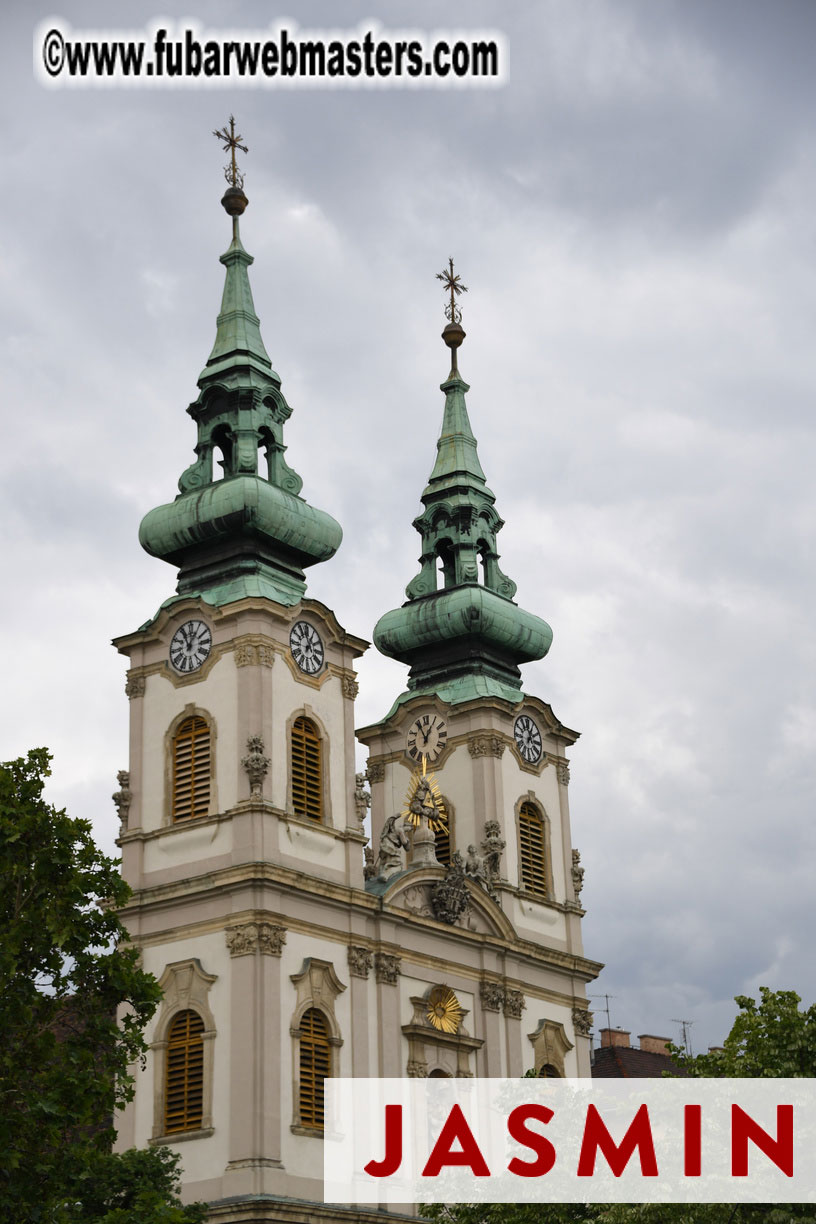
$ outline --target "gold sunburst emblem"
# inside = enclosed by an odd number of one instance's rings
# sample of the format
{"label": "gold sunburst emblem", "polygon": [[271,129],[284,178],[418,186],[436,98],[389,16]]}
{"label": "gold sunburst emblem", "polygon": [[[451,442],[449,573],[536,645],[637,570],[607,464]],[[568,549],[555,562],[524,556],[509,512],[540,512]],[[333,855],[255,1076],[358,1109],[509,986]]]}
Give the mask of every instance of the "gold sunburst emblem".
{"label": "gold sunburst emblem", "polygon": [[456,1033],[462,1020],[463,1010],[454,992],[446,986],[437,986],[430,991],[427,1001],[427,1018],[431,1025],[440,1031],[448,1033]]}
{"label": "gold sunburst emblem", "polygon": [[426,770],[426,761],[423,756],[421,771],[418,767],[412,774],[402,814],[404,820],[416,827],[425,816],[432,831],[447,831],[447,816],[438,783],[433,773]]}

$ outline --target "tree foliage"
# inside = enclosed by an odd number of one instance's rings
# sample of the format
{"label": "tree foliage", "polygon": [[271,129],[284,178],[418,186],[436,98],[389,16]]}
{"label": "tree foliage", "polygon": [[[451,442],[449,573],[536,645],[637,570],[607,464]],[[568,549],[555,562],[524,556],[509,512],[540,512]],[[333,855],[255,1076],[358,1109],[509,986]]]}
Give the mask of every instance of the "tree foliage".
{"label": "tree foliage", "polygon": [[[722,1049],[690,1057],[681,1048],[671,1045],[672,1057],[693,1077],[816,1077],[816,1004],[803,1011],[800,996],[791,991],[774,991],[762,986],[759,1002],[748,996],[738,996],[735,1000],[740,1010]],[[744,1204],[593,1204],[493,1204],[471,1205],[436,1205],[427,1211],[436,1224],[816,1224],[816,1205],[798,1205]]]}
{"label": "tree foliage", "polygon": [[[51,757],[45,749],[35,749],[25,757],[0,766],[0,1032],[0,1219],[21,1223],[56,1220],[67,1203],[83,1204],[92,1177],[100,1177],[111,1189],[121,1176],[123,1201],[136,1195],[139,1170],[146,1176],[145,1194],[174,1199],[174,1158],[150,1152],[124,1157],[110,1155],[115,1110],[133,1096],[129,1066],[144,1053],[142,1030],[161,998],[157,981],[139,967],[137,950],[126,945],[126,932],[115,912],[131,895],[114,862],[95,847],[89,821],[73,819],[44,800],[43,791]],[[121,1224],[137,1216],[84,1213],[82,1220]],[[174,1220],[173,1215],[139,1215],[140,1224]],[[196,1214],[176,1217],[181,1221],[201,1218]]]}

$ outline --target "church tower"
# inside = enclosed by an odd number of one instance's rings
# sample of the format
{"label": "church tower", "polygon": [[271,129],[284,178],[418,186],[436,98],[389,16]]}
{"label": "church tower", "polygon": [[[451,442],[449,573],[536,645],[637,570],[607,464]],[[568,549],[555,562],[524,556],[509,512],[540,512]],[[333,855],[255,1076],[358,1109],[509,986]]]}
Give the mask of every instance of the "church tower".
{"label": "church tower", "polygon": [[[342,541],[339,524],[301,497],[302,481],[285,457],[284,428],[291,411],[262,340],[239,225],[248,203],[234,157],[241,140],[231,122],[220,135],[231,155],[223,204],[233,225],[215,341],[188,412],[196,426],[195,460],[180,476],[178,497],[144,516],[141,546],[178,570],[177,590],[143,626],[113,642],[129,662],[130,760],[117,792],[123,872],[134,893],[122,915],[145,966],[161,982],[164,997],[146,1033],[150,1052],[119,1126],[119,1147],[167,1143],[180,1154],[185,1198],[209,1201],[213,1221],[380,1221],[394,1213],[328,1207],[322,1201],[323,1084],[326,1076],[519,1075],[532,1065],[549,1074],[589,1074],[587,983],[601,967],[583,958],[580,943],[580,870],[573,867],[567,808],[565,748],[576,739],[543,701],[521,694],[518,663],[544,655],[551,637],[546,625],[511,602],[515,587],[500,572],[494,539],[501,524],[476,454],[455,355],[464,334],[455,317],[444,333],[453,353],[439,454],[424,500],[422,569],[404,607],[383,617],[375,631],[378,648],[411,664],[410,686],[383,721],[358,733],[369,749],[370,800],[363,775],[355,775],[354,664],[369,644],[345,631],[329,608],[306,596],[306,569],[332,557]],[[371,801],[373,850],[362,827]],[[444,588],[436,590],[437,557],[444,567]]]}

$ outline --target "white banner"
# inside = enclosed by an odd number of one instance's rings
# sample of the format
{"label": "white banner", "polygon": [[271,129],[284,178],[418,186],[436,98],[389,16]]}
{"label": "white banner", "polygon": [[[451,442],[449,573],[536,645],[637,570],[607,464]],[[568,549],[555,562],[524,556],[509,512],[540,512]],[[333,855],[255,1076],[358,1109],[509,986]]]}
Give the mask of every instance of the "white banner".
{"label": "white banner", "polygon": [[816,1203],[816,1081],[805,1079],[656,1079],[613,1081],[534,1079],[327,1079],[324,1160],[325,1202],[389,1205],[436,1202],[767,1202]]}

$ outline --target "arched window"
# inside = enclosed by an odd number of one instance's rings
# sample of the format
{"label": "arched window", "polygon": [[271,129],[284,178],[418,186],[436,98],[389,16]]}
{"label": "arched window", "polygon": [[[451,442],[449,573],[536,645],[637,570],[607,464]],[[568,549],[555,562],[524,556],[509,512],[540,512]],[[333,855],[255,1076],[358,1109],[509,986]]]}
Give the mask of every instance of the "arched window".
{"label": "arched window", "polygon": [[203,1109],[203,1041],[204,1021],[196,1011],[189,1009],[176,1013],[168,1029],[166,1056],[164,1122],[164,1133],[169,1134],[200,1129],[202,1125]]}
{"label": "arched window", "polygon": [[541,899],[548,897],[547,877],[545,823],[535,804],[524,801],[519,810],[520,877],[522,887],[528,892]]}
{"label": "arched window", "polygon": [[172,820],[188,819],[208,814],[210,801],[211,748],[210,728],[206,720],[199,716],[192,716],[181,723],[172,739]]}
{"label": "arched window", "polygon": [[299,1117],[301,1126],[322,1131],[324,1124],[324,1079],[331,1074],[331,1053],[327,1023],[322,1013],[317,1008],[309,1008],[303,1015],[300,1025],[299,1082]]}
{"label": "arched window", "polygon": [[317,726],[308,718],[300,715],[292,725],[291,744],[292,805],[295,815],[318,822],[323,820],[322,743]]}
{"label": "arched window", "polygon": [[551,1064],[545,1064],[538,1070],[538,1077],[543,1078],[562,1078],[562,1076],[558,1069]]}

